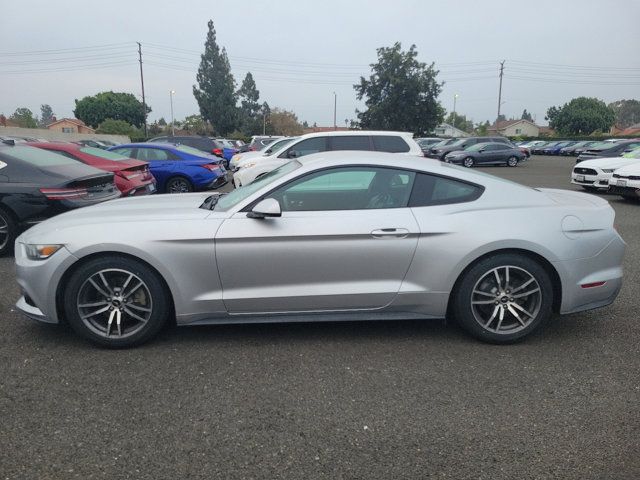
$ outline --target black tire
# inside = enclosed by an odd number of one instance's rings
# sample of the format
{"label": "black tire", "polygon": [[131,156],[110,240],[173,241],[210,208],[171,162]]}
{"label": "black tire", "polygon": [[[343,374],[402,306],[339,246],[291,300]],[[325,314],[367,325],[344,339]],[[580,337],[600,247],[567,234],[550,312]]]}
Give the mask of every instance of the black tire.
{"label": "black tire", "polygon": [[[76,269],[68,280],[64,295],[64,316],[75,332],[90,341],[100,346],[110,348],[124,348],[139,345],[153,338],[168,320],[171,310],[170,294],[158,274],[144,263],[128,257],[110,255],[89,260]],[[148,315],[146,323],[138,321],[127,313],[134,310],[127,310],[127,306],[132,307],[131,302],[121,301],[123,336],[114,335],[117,331],[114,324],[105,333],[99,330],[103,323],[107,324],[113,307],[103,313],[91,316],[85,322],[80,313],[81,292],[83,295],[86,288],[92,288],[88,280],[101,272],[105,272],[105,277],[117,278],[120,274],[124,280],[131,274],[137,278],[125,286],[125,290],[132,289],[136,280],[143,281],[143,287],[136,290],[145,299],[150,311],[142,313],[138,310],[141,306],[134,306],[137,315]],[[102,309],[102,304],[111,305],[111,299],[91,308]],[[114,292],[104,288],[104,284],[99,285],[107,292]],[[132,291],[129,296],[135,296]]]}
{"label": "black tire", "polygon": [[[513,253],[492,255],[479,261],[466,271],[457,283],[451,299],[451,312],[454,318],[471,335],[485,342],[497,344],[513,343],[523,339],[542,326],[550,318],[553,302],[553,287],[549,274],[538,262],[526,256]],[[491,285],[491,274],[494,269],[502,269],[504,281],[504,269],[507,265],[510,270],[510,279],[513,283],[513,288],[505,281],[504,291],[511,293],[507,295],[497,291],[494,297],[485,293],[479,294],[473,293],[483,289],[482,284]],[[536,284],[539,288],[539,295],[536,302],[529,305],[527,302],[536,300],[536,292],[523,299],[508,298],[512,295],[517,296],[527,292],[529,288],[534,291]],[[536,280],[522,289],[517,288],[517,282],[525,283],[526,273]],[[525,321],[516,320],[511,311],[516,311]],[[485,326],[481,324],[488,316],[495,319]],[[520,304],[519,308],[512,307],[514,300]],[[528,317],[521,312],[533,310]],[[473,305],[472,301],[483,303],[487,305]],[[505,324],[504,331],[499,330]],[[504,321],[499,317],[504,314]],[[481,315],[486,311],[486,317]]]}
{"label": "black tire", "polygon": [[473,167],[475,163],[473,158],[472,157],[468,157],[463,160],[463,165],[468,168],[469,168]]}
{"label": "black tire", "polygon": [[4,256],[13,252],[14,244],[17,234],[17,226],[12,216],[1,208],[0,211],[0,256]]}
{"label": "black tire", "polygon": [[174,176],[167,180],[165,186],[165,193],[172,193],[172,194],[193,192],[194,188],[193,184],[186,178],[181,176]]}
{"label": "black tire", "polygon": [[508,158],[506,164],[510,167],[517,167],[519,162],[517,157],[513,156]]}

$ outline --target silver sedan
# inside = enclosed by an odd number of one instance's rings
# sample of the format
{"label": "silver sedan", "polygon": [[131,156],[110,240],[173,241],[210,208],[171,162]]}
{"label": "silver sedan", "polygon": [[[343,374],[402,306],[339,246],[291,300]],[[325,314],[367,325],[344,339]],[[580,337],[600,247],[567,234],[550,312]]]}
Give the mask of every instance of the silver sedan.
{"label": "silver sedan", "polygon": [[68,322],[77,333],[104,347],[134,346],[152,338],[165,323],[175,320],[178,325],[340,320],[441,319],[448,315],[478,339],[496,343],[516,342],[535,331],[555,312],[566,314],[605,306],[613,302],[621,288],[624,242],[613,227],[614,210],[602,199],[577,192],[529,188],[482,173],[427,159],[368,152],[336,152],[311,155],[291,162],[228,194],[206,193],[126,198],[63,214],[28,230],[16,240],[17,278],[23,293],[16,306],[30,318],[52,323]]}

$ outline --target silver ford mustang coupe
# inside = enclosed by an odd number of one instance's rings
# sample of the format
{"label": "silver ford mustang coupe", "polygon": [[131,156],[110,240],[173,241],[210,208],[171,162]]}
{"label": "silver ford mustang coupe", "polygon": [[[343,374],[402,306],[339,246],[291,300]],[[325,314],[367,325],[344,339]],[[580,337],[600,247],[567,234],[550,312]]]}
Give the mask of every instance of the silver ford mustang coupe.
{"label": "silver ford mustang coupe", "polygon": [[127,347],[149,340],[170,320],[182,325],[263,322],[454,318],[473,336],[492,343],[509,343],[523,338],[539,328],[554,312],[567,314],[612,304],[621,287],[624,242],[613,227],[614,210],[599,197],[571,191],[529,188],[475,171],[432,160],[371,152],[335,152],[310,155],[286,164],[251,183],[228,194],[204,193],[126,198],[66,213],[31,228],[16,240],[17,277],[23,293],[16,306],[30,318],[51,323],[68,322],[77,333],[104,347]]}

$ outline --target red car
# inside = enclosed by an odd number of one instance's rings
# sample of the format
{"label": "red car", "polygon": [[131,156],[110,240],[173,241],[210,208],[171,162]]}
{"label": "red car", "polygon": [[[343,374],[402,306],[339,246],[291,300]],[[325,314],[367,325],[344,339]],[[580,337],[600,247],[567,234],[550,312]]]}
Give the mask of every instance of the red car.
{"label": "red car", "polygon": [[71,143],[27,142],[27,145],[55,152],[102,170],[114,173],[115,184],[123,196],[134,196],[151,194],[156,192],[156,181],[149,169],[147,162],[129,158],[118,153]]}

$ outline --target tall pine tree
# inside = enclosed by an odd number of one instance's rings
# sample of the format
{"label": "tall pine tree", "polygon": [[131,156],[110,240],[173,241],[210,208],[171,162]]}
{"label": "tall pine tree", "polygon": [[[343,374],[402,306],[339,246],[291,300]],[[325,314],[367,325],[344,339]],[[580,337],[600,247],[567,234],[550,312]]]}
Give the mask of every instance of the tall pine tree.
{"label": "tall pine tree", "polygon": [[245,77],[240,88],[236,93],[240,102],[240,128],[246,136],[260,133],[262,128],[261,121],[261,107],[259,103],[259,92],[257,88],[251,72],[248,72]]}
{"label": "tall pine tree", "polygon": [[208,30],[204,52],[201,56],[201,61],[196,78],[198,85],[193,85],[193,92],[200,109],[201,117],[210,122],[216,135],[225,135],[235,130],[237,126],[238,114],[236,103],[235,82],[230,70],[230,66],[225,48],[220,49],[216,41],[216,34],[212,19],[208,23]]}

